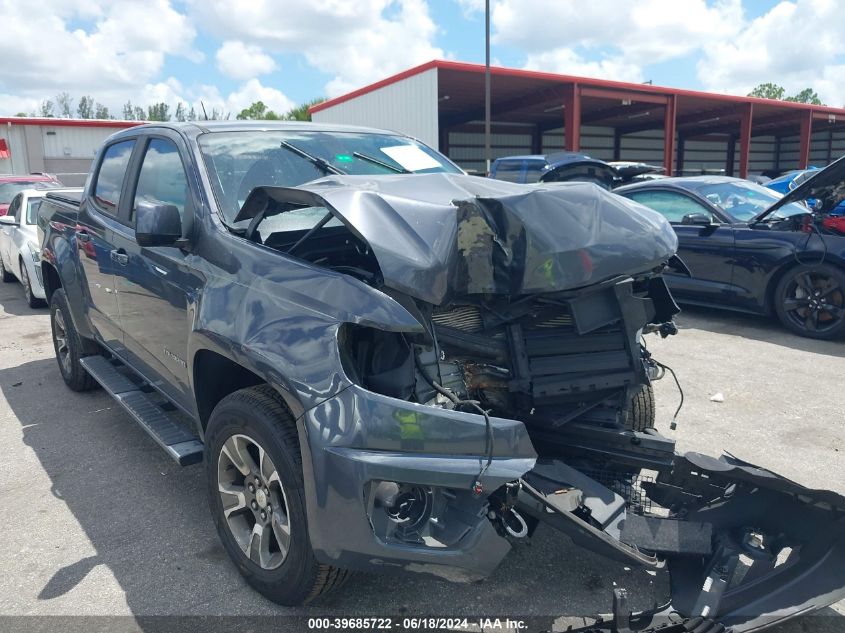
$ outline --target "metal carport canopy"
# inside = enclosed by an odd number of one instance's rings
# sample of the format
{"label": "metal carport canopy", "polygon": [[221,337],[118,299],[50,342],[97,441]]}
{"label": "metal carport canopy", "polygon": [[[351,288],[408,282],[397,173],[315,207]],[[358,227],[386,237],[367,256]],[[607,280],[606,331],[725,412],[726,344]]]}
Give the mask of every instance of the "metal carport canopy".
{"label": "metal carport canopy", "polygon": [[[684,140],[720,135],[730,137],[729,147],[739,146],[738,174],[747,177],[751,138],[760,135],[784,136],[800,135],[799,168],[809,164],[810,139],[813,131],[845,128],[845,109],[832,107],[623,82],[501,67],[492,67],[492,119],[495,124],[530,124],[537,136],[546,131],[563,127],[565,131],[565,150],[580,151],[580,125],[598,125],[614,128],[617,148],[622,135],[653,129],[664,129],[664,166],[667,176],[675,172],[675,158],[678,153],[677,167],[682,168]],[[484,65],[441,60],[433,60],[363,88],[312,107],[311,112],[320,111],[433,68],[437,69],[438,95],[438,115],[441,139],[446,138],[450,129],[484,118]],[[728,163],[734,164],[733,149],[729,149]]]}

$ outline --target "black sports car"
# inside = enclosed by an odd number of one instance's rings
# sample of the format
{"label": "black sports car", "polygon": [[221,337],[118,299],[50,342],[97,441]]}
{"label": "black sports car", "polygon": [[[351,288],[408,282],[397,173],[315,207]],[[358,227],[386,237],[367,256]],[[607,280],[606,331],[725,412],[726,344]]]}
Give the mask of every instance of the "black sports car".
{"label": "black sports car", "polygon": [[679,254],[689,269],[689,275],[680,270],[666,276],[677,301],[762,314],[775,314],[787,328],[800,335],[820,339],[831,339],[845,335],[845,232],[840,204],[845,196],[845,159],[840,159],[808,180],[785,196],[746,180],[719,176],[659,179],[618,188],[615,192],[656,210],[670,221],[679,238]]}

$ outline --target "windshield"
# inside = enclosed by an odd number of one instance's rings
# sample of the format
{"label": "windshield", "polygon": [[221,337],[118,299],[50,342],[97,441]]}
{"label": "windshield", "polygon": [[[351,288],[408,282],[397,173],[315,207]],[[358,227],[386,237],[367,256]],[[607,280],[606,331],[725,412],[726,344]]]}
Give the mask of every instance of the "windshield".
{"label": "windshield", "polygon": [[39,181],[18,181],[11,183],[0,183],[0,204],[10,204],[11,200],[20,192],[26,189],[44,189],[57,188],[63,186],[57,182],[37,180]]}
{"label": "windshield", "polygon": [[[704,185],[697,188],[698,193],[737,221],[742,222],[750,221],[780,199],[782,195],[770,189],[751,182],[741,181],[732,181]],[[779,209],[775,215],[780,219],[794,215],[808,212],[807,207],[799,203],[790,203]]]}
{"label": "windshield", "polygon": [[387,175],[399,173],[425,173],[440,172],[461,173],[459,169],[437,152],[411,138],[395,135],[351,132],[285,131],[243,131],[207,133],[200,136],[198,141],[217,201],[227,221],[231,223],[252,189],[259,186],[275,186],[292,187],[335,173],[358,175]]}

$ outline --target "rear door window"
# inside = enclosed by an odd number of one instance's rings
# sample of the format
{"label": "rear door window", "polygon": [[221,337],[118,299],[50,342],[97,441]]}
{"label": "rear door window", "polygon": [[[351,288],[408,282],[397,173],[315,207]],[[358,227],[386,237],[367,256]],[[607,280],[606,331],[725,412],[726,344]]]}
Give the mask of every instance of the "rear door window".
{"label": "rear door window", "polygon": [[509,161],[502,161],[498,162],[495,169],[494,178],[497,179],[512,182],[522,182],[522,175],[523,161],[519,160],[511,160]]}
{"label": "rear door window", "polygon": [[105,213],[112,215],[117,215],[123,183],[135,141],[129,140],[116,143],[108,147],[105,151],[100,165],[94,190],[95,202],[99,209]]}

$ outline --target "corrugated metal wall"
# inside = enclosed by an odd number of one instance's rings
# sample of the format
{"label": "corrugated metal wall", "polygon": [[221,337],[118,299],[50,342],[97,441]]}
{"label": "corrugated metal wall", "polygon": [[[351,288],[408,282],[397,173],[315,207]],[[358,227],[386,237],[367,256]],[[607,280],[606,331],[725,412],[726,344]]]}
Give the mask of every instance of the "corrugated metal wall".
{"label": "corrugated metal wall", "polygon": [[[753,174],[776,168],[784,170],[797,168],[798,161],[799,141],[797,136],[781,138],[780,163],[776,161],[777,139],[773,136],[753,137],[749,159],[749,172]],[[725,172],[728,153],[728,137],[714,137],[706,140],[685,140],[684,173]],[[450,132],[448,155],[466,170],[484,172],[484,140],[479,121],[467,126],[475,129]],[[638,161],[663,164],[663,130],[650,130],[621,136],[619,160]],[[532,153],[532,136],[530,126],[524,126],[524,133],[514,124],[508,124],[508,134],[497,131],[494,123],[491,145],[493,158]],[[584,125],[581,129],[581,152],[602,160],[613,160],[614,129],[608,127]],[[831,134],[825,131],[813,133],[809,164],[820,166],[828,164],[828,148],[830,145],[830,159],[834,160],[845,154],[845,131]],[[561,128],[543,133],[542,153],[550,153],[564,150],[565,131]],[[739,148],[738,142],[735,151],[735,170],[738,170]]]}
{"label": "corrugated metal wall", "polygon": [[46,125],[21,125],[11,124],[0,129],[0,137],[6,138],[11,152],[11,159],[0,160],[0,173],[26,174],[36,172],[43,172],[56,174],[66,184],[75,186],[83,183],[97,150],[105,139],[120,129],[114,127]]}
{"label": "corrugated metal wall", "polygon": [[439,141],[437,68],[433,68],[328,108],[314,113],[311,118],[316,122],[351,124],[394,130],[416,138],[437,149]]}

